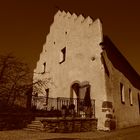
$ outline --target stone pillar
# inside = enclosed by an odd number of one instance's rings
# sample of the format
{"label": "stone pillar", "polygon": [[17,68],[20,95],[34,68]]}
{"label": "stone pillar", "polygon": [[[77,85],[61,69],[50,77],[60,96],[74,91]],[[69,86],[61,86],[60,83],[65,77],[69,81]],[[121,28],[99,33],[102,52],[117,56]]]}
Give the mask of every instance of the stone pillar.
{"label": "stone pillar", "polygon": [[105,120],[104,127],[105,125],[105,130],[109,130],[108,131],[116,129],[116,121],[114,113],[114,111],[113,107],[112,102],[108,101],[104,101],[102,104],[102,112],[106,113],[105,114]]}

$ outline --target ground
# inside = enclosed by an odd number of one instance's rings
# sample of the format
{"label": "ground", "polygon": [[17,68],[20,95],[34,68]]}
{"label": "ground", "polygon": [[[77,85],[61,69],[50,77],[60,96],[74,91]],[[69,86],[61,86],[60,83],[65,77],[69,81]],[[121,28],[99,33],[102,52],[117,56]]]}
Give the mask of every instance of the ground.
{"label": "ground", "polygon": [[134,140],[140,140],[140,126],[135,126],[137,127],[133,127],[125,129],[118,130],[110,132],[104,132],[100,131],[90,132],[72,133],[55,133],[37,132],[33,132],[22,130],[3,131],[0,131],[0,140]]}

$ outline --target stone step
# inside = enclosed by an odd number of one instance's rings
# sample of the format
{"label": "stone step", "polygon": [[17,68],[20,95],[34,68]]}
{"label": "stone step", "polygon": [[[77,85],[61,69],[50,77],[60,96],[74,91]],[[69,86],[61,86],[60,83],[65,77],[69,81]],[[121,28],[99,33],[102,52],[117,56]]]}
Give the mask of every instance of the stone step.
{"label": "stone step", "polygon": [[41,125],[42,123],[39,121],[32,121],[31,124]]}
{"label": "stone step", "polygon": [[40,121],[33,121],[30,123],[35,124],[42,124],[42,122]]}
{"label": "stone step", "polygon": [[31,131],[44,131],[43,124],[38,120],[34,120],[36,121],[32,121],[30,125],[29,123],[25,129],[24,127],[24,130]]}
{"label": "stone step", "polygon": [[49,120],[55,120],[59,118],[55,117],[35,117],[35,121],[47,120],[51,119]]}
{"label": "stone step", "polygon": [[40,129],[44,127],[40,125],[38,125],[28,124],[27,127],[28,128]]}
{"label": "stone step", "polygon": [[23,128],[23,130],[27,131],[31,131],[35,132],[46,131],[44,129],[40,129],[28,128]]}

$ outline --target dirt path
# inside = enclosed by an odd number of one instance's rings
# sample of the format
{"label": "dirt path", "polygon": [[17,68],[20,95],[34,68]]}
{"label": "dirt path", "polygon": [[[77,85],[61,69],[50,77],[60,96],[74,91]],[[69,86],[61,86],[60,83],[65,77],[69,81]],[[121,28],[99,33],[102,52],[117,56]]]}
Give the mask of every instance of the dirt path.
{"label": "dirt path", "polygon": [[140,126],[136,126],[138,127],[127,128],[127,129],[118,130],[111,132],[104,132],[98,131],[94,132],[90,132],[72,133],[55,133],[37,132],[33,132],[21,130],[4,131],[0,131],[0,140],[140,140]]}

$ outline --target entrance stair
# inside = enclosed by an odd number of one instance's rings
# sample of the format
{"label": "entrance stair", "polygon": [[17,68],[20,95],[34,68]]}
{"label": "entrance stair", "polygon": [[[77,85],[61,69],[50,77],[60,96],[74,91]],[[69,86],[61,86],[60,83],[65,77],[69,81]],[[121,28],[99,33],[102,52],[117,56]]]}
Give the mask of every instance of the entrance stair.
{"label": "entrance stair", "polygon": [[22,130],[33,131],[44,131],[45,130],[43,125],[40,120],[39,120],[35,118],[35,120],[31,122],[31,123],[27,125],[27,127]]}

